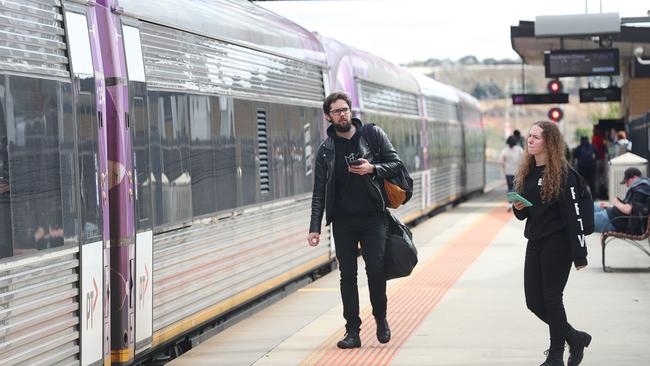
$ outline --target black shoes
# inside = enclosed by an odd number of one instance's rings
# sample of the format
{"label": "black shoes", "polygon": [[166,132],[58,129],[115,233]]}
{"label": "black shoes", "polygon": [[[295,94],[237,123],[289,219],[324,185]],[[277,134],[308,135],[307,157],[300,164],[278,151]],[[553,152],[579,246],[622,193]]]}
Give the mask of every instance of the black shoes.
{"label": "black shoes", "polygon": [[[337,347],[343,349],[348,349],[357,348],[361,347],[361,341],[358,329],[357,331],[352,331],[348,330],[344,338],[337,342]],[[391,338],[391,332],[387,321],[385,317],[383,318],[375,318],[377,329],[376,333],[378,341],[383,344],[388,343]]]}
{"label": "black shoes", "polygon": [[569,356],[567,366],[578,366],[582,361],[584,354],[584,348],[589,346],[592,339],[591,335],[585,332],[581,331],[575,331],[572,337],[571,342],[566,342],[569,343]]}
{"label": "black shoes", "polygon": [[354,332],[355,331],[348,331],[343,339],[338,342],[337,345],[338,348],[345,349],[357,348],[361,347],[361,342],[360,338],[359,333],[358,331]]}
{"label": "black shoes", "polygon": [[539,366],[565,366],[563,359],[563,354],[564,350],[563,349],[559,350],[550,349],[544,352],[546,353],[547,357],[544,363],[543,363]]}
{"label": "black shoes", "polygon": [[383,344],[387,343],[390,341],[391,337],[391,332],[386,318],[382,318],[375,318],[376,323],[377,327],[376,333],[378,341]]}

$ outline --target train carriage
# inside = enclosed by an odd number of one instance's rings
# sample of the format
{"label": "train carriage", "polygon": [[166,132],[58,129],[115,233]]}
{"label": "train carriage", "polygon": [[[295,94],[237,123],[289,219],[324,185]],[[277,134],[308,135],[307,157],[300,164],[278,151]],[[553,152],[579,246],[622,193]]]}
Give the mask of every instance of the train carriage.
{"label": "train carriage", "polygon": [[477,99],[470,95],[461,91],[457,91],[459,98],[458,111],[464,130],[464,152],[465,160],[463,166],[463,194],[466,196],[475,193],[483,191],[486,181],[485,134],[480,107]]}
{"label": "train carriage", "polygon": [[[153,297],[150,311],[136,311],[136,352],[160,345],[299,276],[331,263],[331,254],[326,234],[323,245],[315,249],[305,246],[303,235],[309,215],[312,179],[312,150],[322,139],[320,105],[325,95],[327,80],[323,50],[313,34],[265,10],[246,2],[120,1],[124,43],[142,51],[127,53],[130,89],[131,105],[138,96],[144,109],[138,117],[130,116],[135,129],[133,139],[137,197],[138,247],[141,233],[153,232],[152,263],[135,256],[142,274],[151,267]],[[152,327],[152,331],[137,333],[139,323]],[[140,80],[130,81],[133,67]]]}
{"label": "train carriage", "polygon": [[[346,45],[336,40],[320,36],[330,67],[330,82],[334,90],[343,90],[351,96],[353,114],[366,123],[375,123],[386,131],[414,180],[414,192],[411,201],[395,210],[397,214],[404,222],[409,222],[438,208],[463,198],[468,193],[483,189],[484,183],[483,170],[479,171],[475,165],[484,163],[484,157],[477,157],[477,151],[484,151],[480,114],[476,100],[451,87],[447,86],[425,76],[410,72],[379,57]],[[468,176],[465,166],[469,158],[472,163],[472,175]],[[472,183],[467,186],[468,178]]]}
{"label": "train carriage", "polygon": [[[415,197],[397,212],[406,222],[483,187],[482,132],[476,101],[430,80],[422,82],[402,68],[367,53],[311,33],[293,23],[251,3],[232,0],[199,1],[81,0],[8,0],[0,3],[0,154],[0,364],[129,364],[142,361],[169,346],[200,333],[202,327],[227,313],[322,268],[330,269],[335,255],[327,226],[320,245],[314,249],[304,242],[310,214],[314,153],[326,135],[321,105],[329,90],[344,90],[352,96],[354,115],[385,128],[415,180]],[[436,181],[439,169],[453,171],[443,183]]]}
{"label": "train carriage", "polygon": [[463,190],[462,168],[464,164],[464,150],[463,129],[458,112],[458,104],[459,100],[456,89],[443,84],[421,74],[412,73],[419,85],[421,93],[421,98],[420,102],[423,107],[425,143],[424,152],[426,163],[425,180],[428,193],[424,208],[430,210],[461,198]]}
{"label": "train carriage", "polygon": [[97,18],[88,1],[4,1],[0,6],[0,41],[4,47],[0,57],[0,163],[2,171],[0,181],[0,310],[0,359],[2,364],[88,364],[105,358],[108,343],[104,336],[108,328],[107,296],[103,295],[108,286],[108,253],[104,244],[108,238],[108,196],[103,65],[97,53],[99,43]]}

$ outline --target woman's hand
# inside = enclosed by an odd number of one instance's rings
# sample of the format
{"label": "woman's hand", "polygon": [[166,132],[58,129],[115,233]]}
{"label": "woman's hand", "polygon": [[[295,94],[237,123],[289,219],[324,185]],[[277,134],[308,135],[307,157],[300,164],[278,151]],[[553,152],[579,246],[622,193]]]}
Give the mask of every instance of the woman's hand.
{"label": "woman's hand", "polygon": [[513,204],[514,208],[520,211],[521,210],[522,210],[526,207],[524,203],[520,201],[514,201]]}

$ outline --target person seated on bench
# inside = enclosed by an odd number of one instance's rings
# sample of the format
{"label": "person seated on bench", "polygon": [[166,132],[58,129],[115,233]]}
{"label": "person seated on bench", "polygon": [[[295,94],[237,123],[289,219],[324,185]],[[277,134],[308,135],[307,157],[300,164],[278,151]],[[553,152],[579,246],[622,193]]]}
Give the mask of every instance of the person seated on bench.
{"label": "person seated on bench", "polygon": [[610,206],[605,203],[598,204],[594,203],[594,231],[599,232],[613,231],[620,232],[626,232],[632,234],[637,234],[641,232],[645,229],[642,216],[648,216],[648,200],[650,197],[650,179],[641,175],[641,171],[636,168],[632,167],[625,170],[624,175],[624,179],[620,183],[625,184],[628,188],[625,198],[614,197]]}

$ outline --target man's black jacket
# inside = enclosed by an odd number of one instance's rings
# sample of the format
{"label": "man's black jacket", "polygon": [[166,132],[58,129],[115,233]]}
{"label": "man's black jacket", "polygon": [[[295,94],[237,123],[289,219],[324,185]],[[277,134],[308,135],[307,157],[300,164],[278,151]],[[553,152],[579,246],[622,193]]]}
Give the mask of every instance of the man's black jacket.
{"label": "man's black jacket", "polygon": [[[326,214],[326,225],[330,224],[333,216],[335,181],[334,176],[335,146],[333,137],[336,133],[334,127],[330,126],[327,130],[328,138],[320,145],[316,157],[314,183],[312,202],[310,227],[309,232],[320,232],[323,212]],[[364,176],[367,187],[372,196],[376,199],[378,212],[383,212],[386,208],[386,201],[383,186],[383,178],[396,176],[402,167],[402,162],[386,134],[381,128],[374,126],[379,140],[377,145],[380,151],[372,153],[364,136],[360,136],[358,150],[359,155],[375,166],[375,172]],[[352,118],[351,123],[359,130],[363,123],[358,118]]]}

